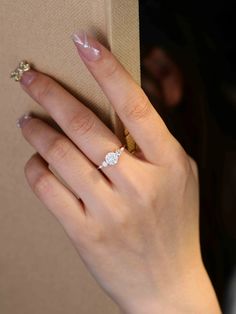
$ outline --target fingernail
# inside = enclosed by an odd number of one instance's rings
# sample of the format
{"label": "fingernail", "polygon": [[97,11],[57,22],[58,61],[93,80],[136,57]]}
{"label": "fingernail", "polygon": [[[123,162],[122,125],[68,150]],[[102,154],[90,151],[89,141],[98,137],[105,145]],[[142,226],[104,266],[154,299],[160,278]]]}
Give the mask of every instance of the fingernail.
{"label": "fingernail", "polygon": [[79,30],[79,31],[75,33],[72,35],[72,39],[74,42],[79,51],[88,61],[95,61],[99,59],[101,55],[101,52],[98,46],[95,41],[88,37],[87,33],[83,30]]}
{"label": "fingernail", "polygon": [[16,125],[18,128],[22,128],[32,117],[29,113],[26,113],[23,115],[18,119],[17,118]]}
{"label": "fingernail", "polygon": [[37,72],[33,70],[29,70],[29,71],[24,72],[20,80],[20,83],[25,86],[27,86],[31,84],[35,78],[37,74]]}

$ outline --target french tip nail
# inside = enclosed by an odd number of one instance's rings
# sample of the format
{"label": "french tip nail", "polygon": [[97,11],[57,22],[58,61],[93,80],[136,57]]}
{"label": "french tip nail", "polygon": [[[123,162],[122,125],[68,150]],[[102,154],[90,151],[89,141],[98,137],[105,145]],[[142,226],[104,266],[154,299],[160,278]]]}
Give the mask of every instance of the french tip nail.
{"label": "french tip nail", "polygon": [[77,39],[79,43],[83,44],[85,34],[86,35],[87,35],[86,31],[83,29],[79,29],[77,30],[71,34],[71,37],[73,41],[77,41]]}
{"label": "french tip nail", "polygon": [[96,41],[88,36],[85,30],[81,29],[78,30],[72,34],[72,38],[75,44],[79,51],[80,52],[82,53],[83,57],[89,61],[95,61],[99,59],[101,54],[99,45],[96,42]]}
{"label": "french tip nail", "polygon": [[89,44],[87,34],[84,30],[80,29],[81,30],[78,30],[71,35],[71,37],[76,47],[80,50],[85,50],[82,48],[92,48]]}
{"label": "french tip nail", "polygon": [[19,118],[16,120],[16,125],[18,128],[22,128],[32,117],[30,113],[26,113],[24,114]]}

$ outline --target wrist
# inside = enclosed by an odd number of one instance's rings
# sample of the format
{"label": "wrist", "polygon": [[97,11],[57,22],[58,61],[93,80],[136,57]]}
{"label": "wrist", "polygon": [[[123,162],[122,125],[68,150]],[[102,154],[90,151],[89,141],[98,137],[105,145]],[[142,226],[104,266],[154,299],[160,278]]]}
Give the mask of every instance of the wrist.
{"label": "wrist", "polygon": [[150,301],[146,303],[142,301],[142,302],[137,301],[136,304],[132,303],[127,306],[124,306],[120,307],[121,311],[122,314],[156,314],[163,313],[165,312],[161,311],[160,305],[158,304],[157,300],[153,300],[155,301]]}
{"label": "wrist", "polygon": [[214,290],[204,265],[200,263],[201,265],[197,266],[191,274],[186,270],[186,279],[180,278],[173,284],[170,285],[166,284],[164,290],[162,287],[155,297],[150,296],[150,298],[145,300],[140,298],[136,300],[129,300],[129,303],[122,307],[123,314],[157,314],[162,313],[169,314],[201,313],[216,314],[222,313]]}

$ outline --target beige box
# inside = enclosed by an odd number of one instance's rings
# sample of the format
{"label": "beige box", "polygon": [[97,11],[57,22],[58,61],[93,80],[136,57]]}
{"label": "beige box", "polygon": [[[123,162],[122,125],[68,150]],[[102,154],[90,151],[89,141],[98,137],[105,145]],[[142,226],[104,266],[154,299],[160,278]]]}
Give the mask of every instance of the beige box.
{"label": "beige box", "polygon": [[[89,273],[59,223],[32,193],[25,179],[23,169],[26,162],[35,151],[22,137],[20,130],[16,128],[15,120],[25,112],[32,111],[40,116],[46,117],[46,113],[21,89],[19,85],[9,78],[10,72],[15,69],[19,62],[24,59],[31,63],[35,68],[52,76],[89,107],[125,142],[125,128],[93,78],[79,58],[71,38],[73,32],[82,28],[98,38],[103,43],[110,48],[139,84],[140,82],[138,4],[138,0],[43,0],[39,1],[29,0],[0,0],[0,93],[1,97],[0,104],[0,149],[1,153],[0,204],[0,314],[92,314],[119,313],[119,309],[114,303],[102,290]],[[136,146],[131,137],[127,144],[131,150]]]}

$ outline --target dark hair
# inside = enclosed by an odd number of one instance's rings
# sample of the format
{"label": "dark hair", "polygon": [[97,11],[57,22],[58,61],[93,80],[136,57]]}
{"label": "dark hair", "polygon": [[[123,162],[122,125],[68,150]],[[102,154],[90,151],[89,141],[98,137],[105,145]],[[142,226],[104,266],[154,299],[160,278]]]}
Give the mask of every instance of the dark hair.
{"label": "dark hair", "polygon": [[[169,110],[159,104],[158,109],[169,129],[181,143],[189,155],[195,159],[198,165],[200,180],[200,223],[201,245],[203,260],[213,284],[222,307],[224,307],[224,292],[236,262],[236,213],[234,209],[236,190],[236,159],[235,124],[236,88],[234,42],[235,19],[232,5],[223,3],[200,6],[198,2],[191,2],[191,5],[179,1],[174,4],[168,1],[140,1],[140,26],[141,60],[148,54],[153,47],[162,47],[181,68],[185,81],[183,98],[178,106]],[[142,66],[142,78],[147,74]],[[155,107],[155,99],[151,99],[151,100]]]}

